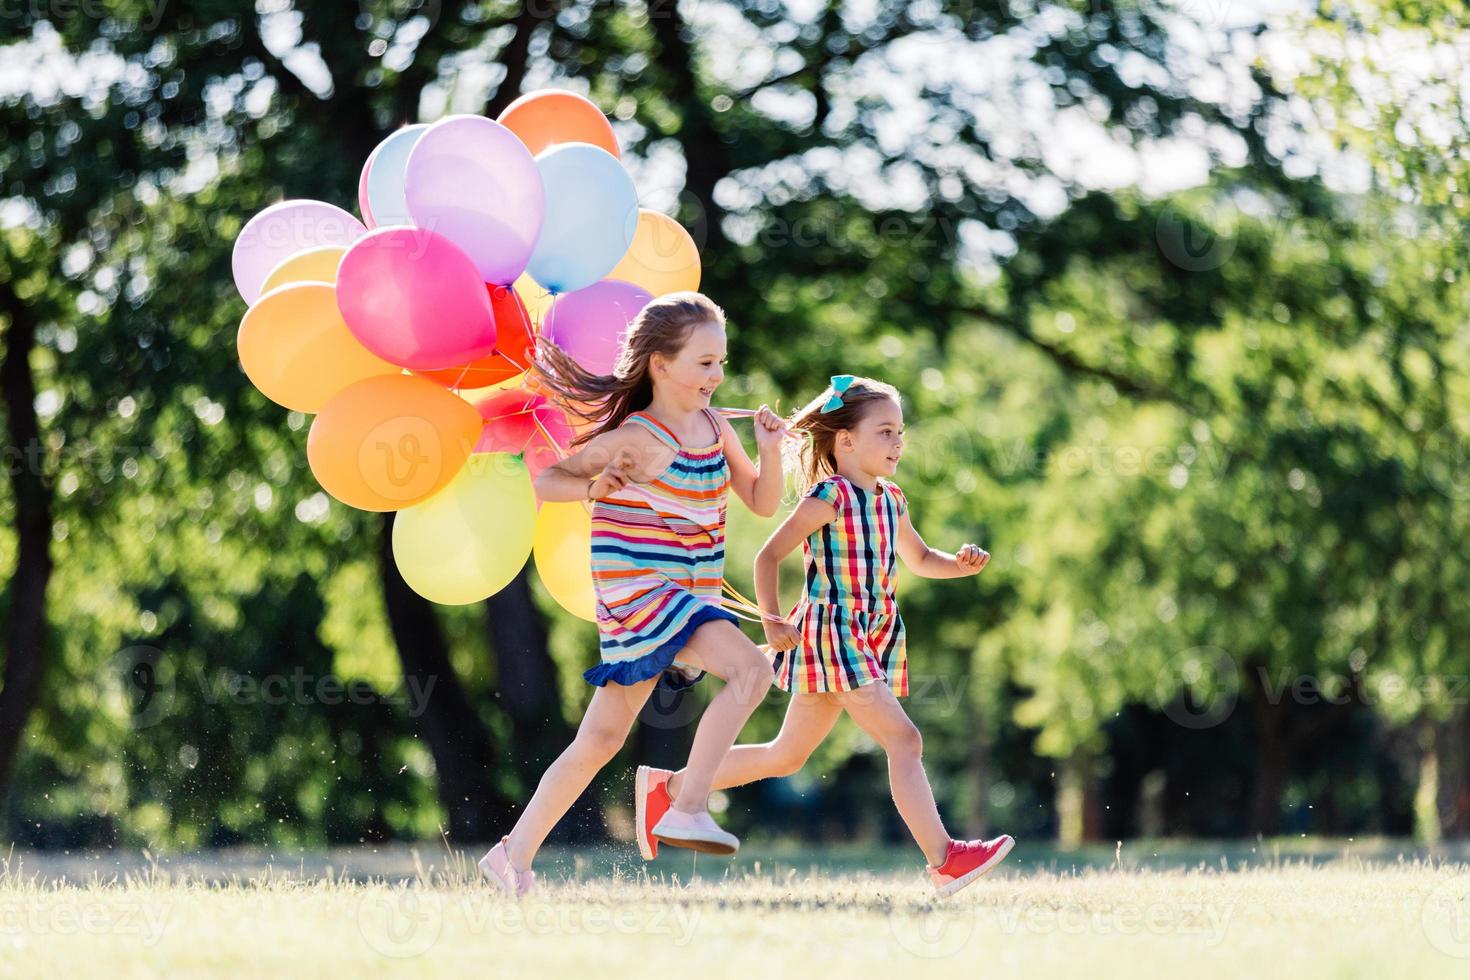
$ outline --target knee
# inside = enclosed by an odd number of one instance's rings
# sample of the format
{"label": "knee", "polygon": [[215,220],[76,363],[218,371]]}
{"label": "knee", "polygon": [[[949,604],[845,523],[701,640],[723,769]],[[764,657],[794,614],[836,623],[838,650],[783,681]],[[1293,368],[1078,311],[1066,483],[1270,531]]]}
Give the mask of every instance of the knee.
{"label": "knee", "polygon": [[732,680],[742,694],[742,700],[759,701],[764,697],[774,682],[775,677],[772,663],[758,653],[745,664]]}
{"label": "knee", "polygon": [[621,748],[625,739],[624,734],[610,727],[601,725],[584,725],[578,730],[575,741],[582,751],[602,764],[611,760]]}
{"label": "knee", "polygon": [[909,724],[891,733],[887,738],[883,746],[888,755],[892,757],[917,759],[922,756],[923,746],[922,735],[915,726]]}
{"label": "knee", "polygon": [[774,776],[783,777],[793,775],[802,768],[810,755],[810,751],[801,747],[788,748],[777,743],[772,746],[773,751],[772,767]]}

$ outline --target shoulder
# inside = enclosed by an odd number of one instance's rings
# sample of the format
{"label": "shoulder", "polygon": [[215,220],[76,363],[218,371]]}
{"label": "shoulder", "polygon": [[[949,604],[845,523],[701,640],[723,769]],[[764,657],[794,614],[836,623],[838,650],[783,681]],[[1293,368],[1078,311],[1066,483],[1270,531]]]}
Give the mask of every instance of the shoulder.
{"label": "shoulder", "polygon": [[834,475],[818,481],[810,486],[804,494],[804,499],[816,499],[827,503],[840,513],[846,506],[850,498],[850,487],[847,480],[843,477]]}
{"label": "shoulder", "polygon": [[732,443],[739,445],[739,438],[729,419],[712,409],[705,409],[706,416],[710,419],[718,432],[719,440],[727,446]]}
{"label": "shoulder", "polygon": [[896,483],[880,478],[879,483],[880,492],[894,503],[900,516],[907,511],[906,497],[900,487]]}
{"label": "shoulder", "polygon": [[649,428],[640,422],[626,420],[616,428],[600,434],[587,442],[583,448],[591,458],[605,460],[598,465],[603,465],[625,449],[639,454],[640,459],[649,452],[661,450],[664,445]]}

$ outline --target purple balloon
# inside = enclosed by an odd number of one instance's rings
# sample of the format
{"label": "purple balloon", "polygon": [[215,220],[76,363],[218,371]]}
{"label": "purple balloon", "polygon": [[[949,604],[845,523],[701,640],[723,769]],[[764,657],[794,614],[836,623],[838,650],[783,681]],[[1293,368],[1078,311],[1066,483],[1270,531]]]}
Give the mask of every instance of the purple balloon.
{"label": "purple balloon", "polygon": [[348,328],[369,350],[392,363],[415,370],[432,370],[460,365],[492,353],[497,337],[489,290],[470,259],[449,240],[427,229],[394,225],[369,232],[346,252],[339,266],[336,287],[338,307]]}
{"label": "purple balloon", "polygon": [[459,114],[436,122],[424,132],[409,154],[403,183],[408,210],[416,226],[430,229],[454,242],[471,258],[485,283],[511,285],[524,271],[541,231],[545,205],[542,179],[531,152],[511,130],[488,118]]}
{"label": "purple balloon", "polygon": [[585,288],[557,296],[542,326],[542,335],[555,343],[587,370],[600,375],[612,375],[627,329],[638,314],[652,299],[652,295],[638,286],[620,280],[606,279]]}
{"label": "purple balloon", "polygon": [[260,288],[270,272],[283,260],[302,251],[319,246],[349,246],[367,232],[366,227],[353,215],[331,204],[307,199],[282,201],[266,208],[250,219],[236,238],[232,255],[232,271],[237,290],[248,304],[253,304],[260,295]]}

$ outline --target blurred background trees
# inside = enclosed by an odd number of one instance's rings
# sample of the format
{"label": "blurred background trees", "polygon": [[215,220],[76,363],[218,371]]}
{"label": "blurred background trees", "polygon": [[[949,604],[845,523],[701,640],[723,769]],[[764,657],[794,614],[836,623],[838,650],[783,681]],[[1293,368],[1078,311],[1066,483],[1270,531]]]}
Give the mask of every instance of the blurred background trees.
{"label": "blurred background trees", "polygon": [[[1470,658],[1464,646],[1469,418],[1463,223],[1468,209],[1461,4],[1344,3],[1266,21],[1233,5],[973,0],[937,3],[587,2],[118,2],[5,14],[0,63],[0,334],[8,477],[0,494],[4,643],[0,693],[0,789],[5,835],[25,845],[331,843],[449,835],[461,843],[500,833],[581,714],[595,633],[550,603],[531,571],[479,607],[434,608],[405,587],[383,549],[392,521],[331,503],[304,468],[307,419],[266,402],[238,370],[229,247],[248,216],[281,197],[314,197],[354,209],[357,174],[371,147],[399,125],[457,112],[496,113],[521,92],[553,84],[584,91],[612,116],[645,204],[678,216],[702,245],[706,290],[730,312],[732,369],[720,402],[796,406],[837,372],[878,375],[904,391],[911,443],[901,476],[922,532],[939,548],[978,539],[995,557],[979,580],[904,583],[918,720],[942,805],[956,826],[1062,838],[1303,833],[1470,834]],[[728,823],[755,833],[897,836],[876,747],[845,724],[800,776],[730,793]],[[623,761],[674,762],[683,752],[699,702],[658,694]],[[631,780],[611,766],[562,832],[571,841],[625,831]],[[750,559],[772,524],[732,509],[728,576],[748,592]],[[745,738],[773,734],[785,706],[779,695],[759,711]]]}

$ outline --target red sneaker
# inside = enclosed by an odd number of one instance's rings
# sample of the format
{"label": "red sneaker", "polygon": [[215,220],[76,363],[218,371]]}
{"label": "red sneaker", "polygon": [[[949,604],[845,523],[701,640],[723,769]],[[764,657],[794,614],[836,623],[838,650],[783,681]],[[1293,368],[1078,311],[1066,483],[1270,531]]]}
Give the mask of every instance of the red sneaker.
{"label": "red sneaker", "polygon": [[937,868],[928,865],[930,877],[941,896],[950,896],[980,877],[986,874],[1003,861],[1014,845],[1014,839],[1007,834],[989,841],[965,841],[951,840],[944,864]]}
{"label": "red sneaker", "polygon": [[647,862],[657,857],[658,841],[652,834],[652,830],[670,808],[672,801],[667,787],[672,771],[643,766],[638,766],[635,780],[635,824],[637,840],[641,856]]}

